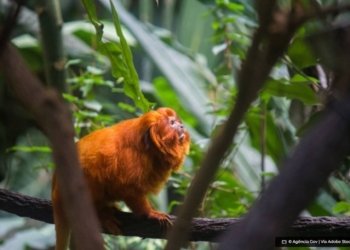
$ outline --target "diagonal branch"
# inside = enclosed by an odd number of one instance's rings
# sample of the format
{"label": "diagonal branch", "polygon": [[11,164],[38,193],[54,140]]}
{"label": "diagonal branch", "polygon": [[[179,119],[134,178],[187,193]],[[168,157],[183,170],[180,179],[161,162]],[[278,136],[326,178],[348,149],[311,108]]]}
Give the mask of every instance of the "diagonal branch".
{"label": "diagonal branch", "polygon": [[[263,86],[272,68],[287,48],[297,29],[315,15],[306,18],[308,14],[299,1],[292,2],[292,7],[289,12],[276,8],[276,1],[270,0],[268,2],[261,0],[257,2],[257,11],[259,15],[260,25],[253,37],[252,43],[247,53],[247,58],[243,64],[238,76],[238,82],[239,90],[236,103],[222,130],[213,138],[200,167],[191,185],[173,229],[170,233],[166,250],[177,250],[183,245],[186,240],[186,234],[189,229],[190,222],[203,198],[209,184],[213,178],[225,153],[231,144],[238,127],[251,103],[257,96],[259,91]],[[228,250],[232,247],[233,238],[229,236],[226,245]],[[332,12],[324,11],[325,15]],[[258,247],[249,249],[258,249],[259,245]]]}
{"label": "diagonal branch", "polygon": [[[242,221],[222,236],[222,241],[219,249],[223,250],[230,249],[273,249],[276,235],[285,234],[289,227],[301,212],[312,200],[316,195],[319,189],[326,181],[328,177],[341,163],[350,152],[350,122],[349,118],[350,110],[349,83],[350,75],[347,62],[350,57],[349,42],[350,33],[349,30],[343,30],[343,36],[336,41],[336,46],[342,49],[340,55],[333,56],[339,69],[335,74],[333,86],[333,93],[337,93],[338,99],[330,102],[318,122],[301,140],[298,146],[290,157],[285,163],[279,175],[272,181],[267,189]],[[329,47],[328,52],[335,48]],[[295,23],[301,23],[297,19]],[[255,239],[251,242],[249,239]]]}
{"label": "diagonal branch", "polygon": [[90,197],[80,169],[74,141],[74,131],[69,111],[67,107],[57,92],[51,89],[44,88],[41,82],[32,74],[16,49],[7,43],[0,57],[0,68],[4,76],[5,81],[13,91],[14,94],[22,104],[34,117],[36,121],[46,134],[52,145],[54,161],[57,167],[56,169],[58,185],[61,191],[65,211],[74,235],[74,242],[78,249],[102,249],[102,239],[98,232],[99,225],[93,209]]}
{"label": "diagonal branch", "polygon": [[[284,165],[281,172],[270,184],[267,189],[242,221],[237,227],[232,227],[231,230],[224,234],[222,243],[219,249],[273,249],[275,243],[274,238],[278,235],[285,234],[288,228],[301,211],[305,208],[317,193],[318,189],[324,184],[330,173],[337,168],[346,155],[350,153],[350,123],[332,110],[328,110],[323,116],[322,120],[312,130],[308,135],[303,138],[293,154]],[[337,104],[342,107],[346,107],[350,111],[350,100]],[[255,241],[249,241],[252,237]]]}
{"label": "diagonal branch", "polygon": [[[274,65],[283,54],[295,32],[299,26],[294,24],[288,17],[294,13],[287,13],[285,17],[288,22],[280,22],[280,19],[274,20],[274,16],[269,17],[261,17],[262,23],[255,33],[253,37],[252,43],[247,53],[247,58],[243,64],[238,76],[238,82],[239,90],[234,108],[225,123],[222,130],[212,140],[202,162],[199,170],[193,180],[189,189],[183,205],[180,210],[178,219],[175,222],[173,230],[169,234],[169,239],[166,250],[178,250],[185,242],[191,221],[204,197],[205,193],[217,170],[225,154],[229,148],[240,124],[251,103],[256,99],[261,88],[262,88]],[[263,3],[257,6],[263,8],[258,12],[262,15],[267,14],[281,14],[273,9],[269,11]],[[268,7],[272,8],[276,2],[271,0]]]}

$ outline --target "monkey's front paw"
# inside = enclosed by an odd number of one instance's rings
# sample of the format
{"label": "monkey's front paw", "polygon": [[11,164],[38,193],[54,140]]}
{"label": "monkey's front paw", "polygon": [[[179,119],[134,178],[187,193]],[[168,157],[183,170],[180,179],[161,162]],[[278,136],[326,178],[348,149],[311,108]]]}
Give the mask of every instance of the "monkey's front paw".
{"label": "monkey's front paw", "polygon": [[120,226],[121,225],[119,221],[116,217],[116,213],[117,213],[120,211],[114,207],[106,207],[104,208],[100,208],[98,211],[100,222],[102,227],[104,231],[114,235],[121,235],[122,233]]}
{"label": "monkey's front paw", "polygon": [[106,220],[102,222],[101,222],[103,230],[108,233],[114,235],[122,235],[122,232],[119,226],[120,223],[117,220],[113,219],[111,220]]}
{"label": "monkey's front paw", "polygon": [[147,214],[147,217],[151,219],[155,219],[158,220],[162,227],[163,226],[168,227],[172,225],[172,222],[169,215],[165,213],[160,212],[155,210],[152,210],[151,212]]}

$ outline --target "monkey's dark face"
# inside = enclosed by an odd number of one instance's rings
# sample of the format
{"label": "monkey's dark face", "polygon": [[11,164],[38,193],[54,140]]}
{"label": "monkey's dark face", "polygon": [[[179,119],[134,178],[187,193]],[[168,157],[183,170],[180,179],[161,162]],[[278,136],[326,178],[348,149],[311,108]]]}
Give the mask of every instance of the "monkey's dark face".
{"label": "monkey's dark face", "polygon": [[160,108],[155,111],[157,117],[155,121],[151,124],[149,132],[150,134],[150,138],[154,145],[161,151],[168,151],[172,148],[181,147],[184,145],[189,145],[190,137],[183,124],[177,115],[175,111],[169,108]]}
{"label": "monkey's dark face", "polygon": [[162,115],[160,116],[156,126],[158,127],[159,134],[160,134],[163,141],[168,140],[173,141],[173,143],[178,142],[182,142],[186,136],[186,135],[189,136],[185,129],[183,124],[177,115],[175,111],[169,108],[159,108],[159,109],[155,111]]}
{"label": "monkey's dark face", "polygon": [[184,127],[182,123],[178,118],[174,116],[170,116],[169,118],[168,116],[168,122],[170,127],[177,132],[179,140],[183,140],[183,139],[185,135],[185,131]]}

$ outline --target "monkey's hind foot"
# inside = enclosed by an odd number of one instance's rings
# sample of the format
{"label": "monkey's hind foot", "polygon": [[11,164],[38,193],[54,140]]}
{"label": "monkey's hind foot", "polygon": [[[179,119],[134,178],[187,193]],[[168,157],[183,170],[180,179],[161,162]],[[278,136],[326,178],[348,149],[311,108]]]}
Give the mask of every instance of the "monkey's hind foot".
{"label": "monkey's hind foot", "polygon": [[161,226],[164,227],[169,227],[173,224],[169,215],[165,213],[154,210],[152,210],[147,216],[148,218],[158,220]]}

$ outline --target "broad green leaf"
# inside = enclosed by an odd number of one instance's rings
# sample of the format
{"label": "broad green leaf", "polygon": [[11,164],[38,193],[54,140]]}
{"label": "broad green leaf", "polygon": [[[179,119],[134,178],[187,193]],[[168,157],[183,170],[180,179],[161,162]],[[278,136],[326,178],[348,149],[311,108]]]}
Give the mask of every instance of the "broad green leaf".
{"label": "broad green leaf", "polygon": [[350,212],[350,203],[343,201],[336,203],[334,207],[333,208],[333,212],[336,214],[349,214]]}
{"label": "broad green leaf", "polygon": [[316,58],[311,50],[309,45],[305,40],[301,38],[296,38],[289,47],[288,51],[288,55],[293,63],[300,68],[304,68],[312,66],[316,64],[317,63]]}
{"label": "broad green leaf", "polygon": [[297,99],[308,105],[313,105],[319,103],[318,99],[315,92],[312,89],[310,85],[311,81],[307,81],[304,77],[303,81],[295,80],[297,81],[292,81],[287,85],[285,80],[278,80],[270,79],[265,86],[262,92],[263,95],[267,94],[271,96],[276,96],[285,97],[292,100]]}

